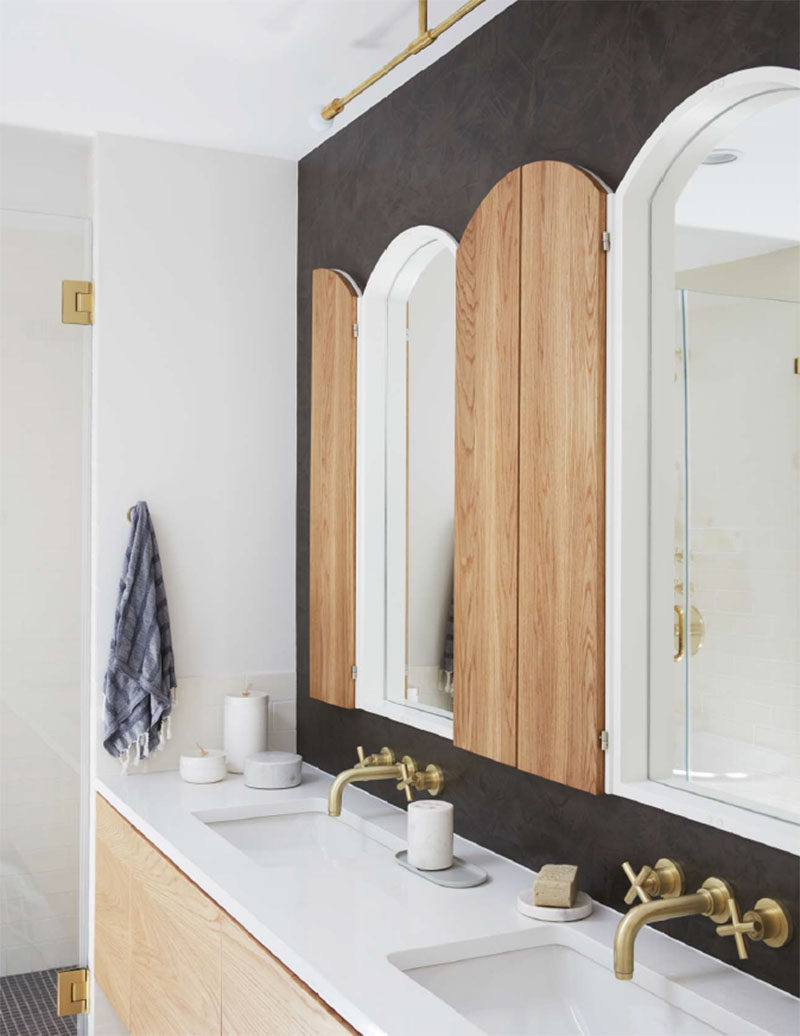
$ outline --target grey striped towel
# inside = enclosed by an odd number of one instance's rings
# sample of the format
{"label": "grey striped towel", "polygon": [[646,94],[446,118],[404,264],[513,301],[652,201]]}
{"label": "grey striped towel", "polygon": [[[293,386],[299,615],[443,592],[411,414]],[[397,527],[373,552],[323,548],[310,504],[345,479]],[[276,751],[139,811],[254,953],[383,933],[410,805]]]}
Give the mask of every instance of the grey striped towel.
{"label": "grey striped towel", "polygon": [[170,735],[169,724],[176,684],[167,601],[157,543],[147,504],[141,500],[130,510],[132,526],[120,584],[110,656],[104,684],[105,710],[104,748],[112,755],[121,759],[124,768],[160,747]]}

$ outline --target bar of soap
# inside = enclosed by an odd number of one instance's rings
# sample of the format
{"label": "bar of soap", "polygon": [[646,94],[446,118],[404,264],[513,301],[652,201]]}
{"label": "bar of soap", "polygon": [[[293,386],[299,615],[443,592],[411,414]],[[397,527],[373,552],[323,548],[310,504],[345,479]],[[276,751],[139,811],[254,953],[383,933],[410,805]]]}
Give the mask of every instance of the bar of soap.
{"label": "bar of soap", "polygon": [[533,886],[534,906],[563,907],[571,907],[574,903],[578,890],[578,867],[573,865],[555,864],[548,864],[541,867]]}

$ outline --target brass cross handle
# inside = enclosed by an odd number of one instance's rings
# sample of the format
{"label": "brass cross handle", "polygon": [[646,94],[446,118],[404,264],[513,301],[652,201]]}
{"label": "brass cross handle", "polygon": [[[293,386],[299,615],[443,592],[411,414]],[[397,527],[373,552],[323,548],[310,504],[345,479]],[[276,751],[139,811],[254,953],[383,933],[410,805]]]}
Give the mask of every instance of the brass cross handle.
{"label": "brass cross handle", "polygon": [[754,911],[747,912],[744,919],[740,919],[737,901],[731,896],[729,900],[730,922],[716,928],[717,934],[721,936],[734,936],[739,959],[744,960],[749,958],[749,954],[744,936],[745,934],[752,935],[756,930],[757,924],[751,917]]}
{"label": "brass cross handle", "polygon": [[358,759],[357,768],[364,768],[381,765],[393,765],[396,760],[395,754],[389,747],[383,747],[380,752],[365,756],[363,746],[358,746],[357,751]]}
{"label": "brass cross handle", "polygon": [[419,769],[415,760],[409,756],[404,756],[401,763],[406,769],[406,775],[397,786],[398,791],[404,789],[408,792],[411,786],[418,791],[427,791],[432,797],[440,794],[444,787],[444,775],[441,767],[435,764],[429,764],[423,772]]}
{"label": "brass cross handle", "polygon": [[408,802],[412,802],[414,797],[413,794],[413,788],[414,784],[413,775],[410,771],[406,760],[410,757],[404,757],[399,766],[401,776],[401,780],[397,786],[397,790],[404,790]]}
{"label": "brass cross handle", "polygon": [[746,912],[743,917],[739,919],[738,908],[735,900],[730,897],[731,923],[717,927],[717,934],[723,936],[734,935],[740,959],[748,959],[748,951],[744,938],[745,934],[750,941],[758,942],[763,940],[766,945],[775,948],[783,947],[792,937],[792,924],[791,917],[782,904],[771,898],[759,899],[752,910]]}
{"label": "brass cross handle", "polygon": [[630,905],[638,898],[644,903],[650,902],[653,897],[673,898],[681,895],[684,889],[684,874],[679,864],[667,858],[660,858],[654,867],[643,866],[637,875],[628,861],[624,862],[621,867],[631,883],[631,887],[624,897],[624,902]]}

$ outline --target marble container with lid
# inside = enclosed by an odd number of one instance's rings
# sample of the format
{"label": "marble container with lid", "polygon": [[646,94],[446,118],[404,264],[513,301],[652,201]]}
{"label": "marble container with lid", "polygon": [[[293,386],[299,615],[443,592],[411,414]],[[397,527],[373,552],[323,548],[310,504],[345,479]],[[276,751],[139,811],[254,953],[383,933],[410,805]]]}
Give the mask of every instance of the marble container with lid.
{"label": "marble container with lid", "polygon": [[291,788],[301,784],[302,758],[299,754],[283,751],[261,751],[247,757],[244,763],[244,782],[249,787],[269,789]]}

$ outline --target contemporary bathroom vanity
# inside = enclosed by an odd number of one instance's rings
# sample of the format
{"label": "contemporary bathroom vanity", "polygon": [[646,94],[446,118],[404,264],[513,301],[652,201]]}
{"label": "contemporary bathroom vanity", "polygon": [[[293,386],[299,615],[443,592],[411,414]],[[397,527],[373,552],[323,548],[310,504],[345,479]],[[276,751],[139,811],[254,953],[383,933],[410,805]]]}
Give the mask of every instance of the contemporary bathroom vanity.
{"label": "contemporary bathroom vanity", "polygon": [[405,812],[351,785],[344,790],[342,816],[327,816],[331,776],[306,765],[301,786],[280,792],[249,789],[238,776],[213,785],[186,785],[175,772],[109,779],[97,785],[97,900],[95,926],[95,978],[133,1034],[284,1032],[318,1034],[337,1033],[536,1034],[561,1032],[668,1033],[796,1033],[798,1000],[649,928],[638,937],[634,981],[618,982],[613,975],[612,942],[620,914],[598,904],[587,919],[567,924],[536,922],[517,913],[516,894],[533,883],[533,872],[458,837],[457,855],[489,872],[486,884],[469,890],[441,888],[397,866],[393,854],[405,846]]}

